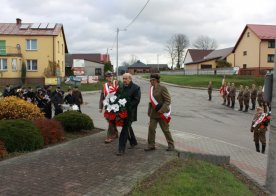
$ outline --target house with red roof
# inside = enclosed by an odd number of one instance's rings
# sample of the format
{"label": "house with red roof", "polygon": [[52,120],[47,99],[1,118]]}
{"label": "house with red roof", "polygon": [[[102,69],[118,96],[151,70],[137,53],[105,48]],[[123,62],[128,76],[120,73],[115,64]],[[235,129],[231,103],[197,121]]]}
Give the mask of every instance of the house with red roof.
{"label": "house with red roof", "polygon": [[195,62],[200,60],[204,58],[204,56],[205,56],[211,53],[213,50],[194,49],[188,49],[185,55],[184,60],[184,65],[185,69],[197,69],[197,66],[187,66],[186,68],[186,64],[189,63]]}
{"label": "house with red roof", "polygon": [[63,25],[56,23],[23,23],[21,19],[17,18],[15,23],[0,23],[0,84],[20,84],[21,82],[22,65],[26,64],[26,78],[25,83],[30,84],[45,84],[45,79],[54,75],[56,77],[65,77],[65,54],[68,52]]}
{"label": "house with red roof", "polygon": [[272,70],[274,66],[275,50],[276,29],[276,25],[265,25],[251,24],[247,24],[241,34],[233,49],[234,56],[234,60],[233,65],[239,67],[240,67],[240,74],[245,75],[264,75],[268,70]]}

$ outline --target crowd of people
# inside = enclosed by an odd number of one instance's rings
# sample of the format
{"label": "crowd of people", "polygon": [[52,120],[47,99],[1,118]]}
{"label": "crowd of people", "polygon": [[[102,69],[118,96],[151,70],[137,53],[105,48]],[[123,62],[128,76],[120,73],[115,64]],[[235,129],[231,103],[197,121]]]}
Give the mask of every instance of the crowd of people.
{"label": "crowd of people", "polygon": [[[249,107],[251,101],[251,106],[250,110],[256,110],[256,112],[251,123],[251,127],[250,131],[253,132],[253,140],[255,144],[256,150],[258,152],[265,153],[266,145],[266,134],[267,128],[270,122],[271,114],[271,106],[270,102],[266,102],[264,98],[264,90],[263,86],[259,86],[257,90],[255,83],[254,85],[253,83],[250,90],[248,86],[240,85],[238,94],[234,83],[226,82],[224,77],[222,81],[222,85],[219,91],[223,101],[222,105],[224,105],[233,109],[235,108],[235,101],[237,97],[239,104],[239,111],[248,112]],[[212,82],[210,81],[208,85],[208,91],[209,101],[211,101],[212,95]],[[260,142],[261,144],[261,150],[260,147]],[[255,105],[258,103],[258,106]]]}
{"label": "crowd of people", "polygon": [[81,112],[81,105],[83,102],[82,94],[81,93],[77,86],[76,85],[73,89],[69,86],[68,91],[66,94],[58,85],[54,91],[52,91],[53,86],[49,85],[46,85],[43,87],[38,86],[34,91],[32,87],[27,87],[19,86],[11,87],[10,85],[6,85],[6,86],[2,94],[2,96],[6,97],[11,96],[15,96],[20,98],[26,101],[34,104],[38,106],[44,114],[45,117],[51,119],[52,117],[52,106],[54,106],[54,115],[59,115],[57,114],[63,113],[64,108],[63,107],[64,104],[67,104],[68,106],[77,105],[78,107],[79,112]]}
{"label": "crowd of people", "polygon": [[[255,104],[258,103],[258,106],[263,108],[266,113],[270,111],[271,111],[271,105],[270,103],[265,101],[264,98],[264,93],[263,86],[259,86],[257,90],[256,84],[252,84],[251,88],[247,86],[240,85],[238,92],[235,85],[235,83],[226,82],[224,77],[222,82],[222,86],[220,87],[219,92],[223,100],[223,101],[222,105],[224,105],[233,109],[235,108],[236,100],[237,98],[239,105],[239,109],[238,111],[248,112],[249,108],[250,110],[255,110],[257,105]],[[211,101],[212,97],[212,92],[213,88],[212,85],[212,81],[210,81],[207,88],[208,90],[208,100]],[[251,103],[251,108],[248,107],[250,107],[250,101]]]}

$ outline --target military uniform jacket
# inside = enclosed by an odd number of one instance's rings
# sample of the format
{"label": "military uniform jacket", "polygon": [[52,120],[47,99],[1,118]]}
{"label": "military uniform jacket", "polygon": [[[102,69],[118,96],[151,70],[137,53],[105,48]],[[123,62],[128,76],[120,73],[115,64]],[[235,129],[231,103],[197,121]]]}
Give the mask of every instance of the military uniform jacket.
{"label": "military uniform jacket", "polygon": [[[162,85],[158,84],[153,88],[153,96],[159,104],[163,105],[162,106],[159,111],[162,113],[166,113],[170,111],[171,97],[166,87]],[[161,118],[159,113],[154,109],[151,103],[149,103],[148,112],[148,116],[149,114],[150,118]]]}
{"label": "military uniform jacket", "polygon": [[211,84],[209,84],[208,87],[208,92],[212,92],[212,88],[213,89]]}
{"label": "military uniform jacket", "polygon": [[256,89],[252,89],[251,92],[251,99],[256,99],[257,95],[257,90]]}
{"label": "military uniform jacket", "polygon": [[236,95],[236,88],[234,87],[230,87],[229,97],[230,96],[231,97],[235,97]]}
{"label": "military uniform jacket", "polygon": [[257,98],[257,100],[261,102],[264,101],[263,98],[263,92],[262,91],[258,91]]}
{"label": "military uniform jacket", "polygon": [[250,92],[247,90],[246,89],[243,93],[243,99],[245,100],[249,100],[250,98]]}
{"label": "military uniform jacket", "polygon": [[244,90],[240,90],[238,94],[238,97],[237,98],[239,101],[243,101],[243,94]]}

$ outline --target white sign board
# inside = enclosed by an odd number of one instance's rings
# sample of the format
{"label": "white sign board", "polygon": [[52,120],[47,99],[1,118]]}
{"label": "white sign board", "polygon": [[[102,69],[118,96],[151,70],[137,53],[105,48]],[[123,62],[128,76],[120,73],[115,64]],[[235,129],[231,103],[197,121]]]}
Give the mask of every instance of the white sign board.
{"label": "white sign board", "polygon": [[85,67],[85,64],[83,59],[74,59],[73,62],[73,68],[78,67]]}

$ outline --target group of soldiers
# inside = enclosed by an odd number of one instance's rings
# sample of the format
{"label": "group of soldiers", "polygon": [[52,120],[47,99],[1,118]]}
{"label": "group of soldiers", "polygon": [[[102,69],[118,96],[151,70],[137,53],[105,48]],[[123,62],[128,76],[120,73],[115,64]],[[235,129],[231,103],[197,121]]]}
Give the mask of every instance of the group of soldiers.
{"label": "group of soldiers", "polygon": [[6,97],[11,96],[16,96],[26,101],[34,104],[38,106],[44,114],[45,117],[51,119],[52,117],[52,104],[54,107],[54,115],[57,115],[63,112],[63,104],[74,105],[78,105],[78,109],[81,113],[80,106],[83,102],[83,100],[82,95],[77,86],[72,89],[73,88],[68,88],[68,94],[67,92],[66,96],[64,92],[58,85],[54,91],[52,91],[52,86],[50,85],[46,85],[43,87],[38,86],[35,91],[30,87],[26,88],[21,86],[12,87],[9,85],[7,85],[4,90],[2,94],[2,96]]}
{"label": "group of soldiers", "polygon": [[[251,106],[250,110],[255,110],[256,106],[256,101],[258,102],[258,106],[263,107],[265,112],[267,112],[267,107],[270,111],[271,110],[270,105],[270,103],[264,101],[264,96],[263,87],[259,86],[257,90],[255,83],[254,85],[253,83],[250,90],[249,86],[245,86],[241,85],[240,86],[238,94],[237,99],[239,103],[239,111],[248,112],[250,100],[251,102]],[[224,82],[220,89],[220,94],[222,95],[223,101],[222,105],[225,105],[229,107],[234,108],[235,106],[236,94],[236,88],[234,83],[229,84],[231,83],[230,82],[226,83]]]}

